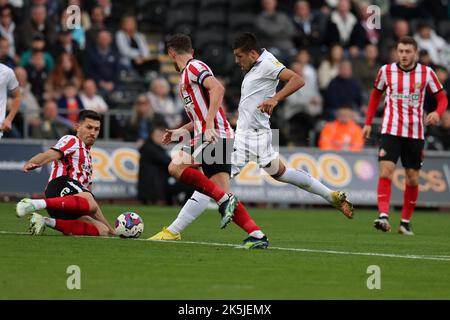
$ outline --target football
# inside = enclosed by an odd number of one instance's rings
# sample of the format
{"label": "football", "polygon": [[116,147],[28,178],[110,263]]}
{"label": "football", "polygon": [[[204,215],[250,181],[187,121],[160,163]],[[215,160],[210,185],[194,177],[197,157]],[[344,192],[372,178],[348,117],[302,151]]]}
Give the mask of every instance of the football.
{"label": "football", "polygon": [[115,231],[117,235],[123,238],[138,238],[144,230],[144,224],[143,220],[137,213],[131,212],[124,212],[118,216],[115,222]]}

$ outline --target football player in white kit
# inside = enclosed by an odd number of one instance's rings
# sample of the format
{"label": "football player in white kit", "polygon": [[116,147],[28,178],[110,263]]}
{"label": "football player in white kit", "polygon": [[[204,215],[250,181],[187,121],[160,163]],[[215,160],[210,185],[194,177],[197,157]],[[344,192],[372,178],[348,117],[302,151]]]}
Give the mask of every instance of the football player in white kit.
{"label": "football player in white kit", "polygon": [[[276,180],[290,184],[320,196],[339,210],[350,220],[353,216],[353,206],[347,198],[345,192],[331,190],[304,171],[286,167],[272,146],[272,132],[270,126],[270,116],[280,101],[299,89],[304,85],[303,79],[293,71],[288,69],[269,52],[261,48],[255,36],[250,33],[243,33],[236,38],[233,45],[235,61],[246,74],[242,83],[239,107],[239,115],[235,134],[234,151],[232,157],[232,176],[237,175],[248,162],[254,161]],[[162,240],[174,240],[173,234],[179,238],[179,233],[183,230],[197,217],[205,210],[209,202],[209,198],[199,193],[194,193],[195,202],[187,202],[174,222],[166,230],[171,231],[160,235]],[[244,240],[243,247],[248,249],[259,248],[267,248],[268,244],[266,235],[259,237],[251,236]],[[276,92],[279,81],[287,82],[280,91]]]}
{"label": "football player in white kit", "polygon": [[[12,123],[20,107],[21,97],[19,86],[17,79],[13,70],[5,65],[0,63],[0,140],[2,137],[4,132],[10,131],[12,127]],[[13,98],[9,112],[8,116],[6,117],[7,102],[8,92],[10,92]]]}

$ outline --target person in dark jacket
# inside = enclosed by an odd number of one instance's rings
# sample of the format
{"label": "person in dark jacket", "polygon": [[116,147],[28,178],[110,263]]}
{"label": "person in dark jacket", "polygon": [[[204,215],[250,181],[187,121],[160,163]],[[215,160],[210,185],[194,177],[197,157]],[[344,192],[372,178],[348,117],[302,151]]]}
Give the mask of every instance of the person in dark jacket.
{"label": "person in dark jacket", "polygon": [[110,32],[106,30],[98,31],[97,38],[97,42],[96,46],[87,48],[85,63],[85,72],[88,78],[94,79],[98,85],[99,91],[102,96],[106,96],[115,89],[119,74],[119,56],[112,44],[112,36]]}
{"label": "person in dark jacket", "polygon": [[168,172],[168,166],[171,161],[168,151],[163,148],[162,142],[166,127],[164,123],[156,123],[145,142],[139,149],[140,157],[138,179],[138,200],[145,204],[149,203],[161,205],[172,204],[174,197],[181,193],[185,193],[185,196],[190,196],[194,190],[178,182],[172,180]]}
{"label": "person in dark jacket", "polygon": [[362,105],[362,94],[360,86],[352,76],[352,65],[350,61],[344,60],[339,67],[339,75],[331,81],[328,88],[325,93],[325,105],[324,107],[326,120],[334,119],[336,110],[342,105],[347,105],[351,107],[356,111],[359,111]]}

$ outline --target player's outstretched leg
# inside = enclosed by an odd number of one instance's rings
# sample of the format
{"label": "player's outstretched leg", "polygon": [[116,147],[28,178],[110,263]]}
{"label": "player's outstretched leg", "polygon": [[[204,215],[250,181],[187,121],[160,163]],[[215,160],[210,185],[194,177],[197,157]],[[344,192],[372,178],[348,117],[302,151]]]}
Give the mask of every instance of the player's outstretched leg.
{"label": "player's outstretched leg", "polygon": [[56,219],[42,216],[36,213],[31,213],[30,224],[29,230],[32,235],[42,235],[46,227],[52,228],[61,232],[65,235],[88,236],[106,236],[109,234],[109,230],[107,226],[96,220],[90,217],[85,216],[77,220],[70,220]]}
{"label": "player's outstretched leg", "polygon": [[272,175],[278,181],[291,184],[309,192],[320,196],[331,204],[345,215],[349,219],[353,218],[354,212],[353,204],[349,200],[345,192],[341,191],[333,191],[304,171],[291,168],[287,168],[282,163],[279,170],[280,174]]}
{"label": "player's outstretched leg", "polygon": [[169,166],[169,173],[181,182],[191,186],[196,190],[214,199],[219,206],[219,211],[222,216],[220,228],[226,227],[232,220],[238,199],[233,195],[226,193],[209,179],[201,172],[195,168],[183,165],[176,165],[173,160]]}
{"label": "player's outstretched leg", "polygon": [[16,206],[16,215],[19,217],[23,217],[36,211],[42,210],[47,208],[52,209],[69,212],[73,212],[82,215],[84,214],[95,213],[94,207],[97,207],[91,205],[88,200],[80,196],[69,195],[69,196],[53,198],[41,199],[31,199],[25,198],[18,202]]}

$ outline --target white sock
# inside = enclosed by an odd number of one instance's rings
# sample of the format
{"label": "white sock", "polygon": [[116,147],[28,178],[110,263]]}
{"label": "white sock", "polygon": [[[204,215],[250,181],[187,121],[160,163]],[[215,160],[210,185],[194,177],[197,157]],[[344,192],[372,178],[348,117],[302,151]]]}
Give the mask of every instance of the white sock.
{"label": "white sock", "polygon": [[260,239],[264,237],[265,235],[261,230],[257,230],[252,232],[248,235],[254,237],[258,239]]}
{"label": "white sock", "polygon": [[228,194],[224,194],[224,195],[217,203],[219,206],[223,203],[229,199],[229,195]]}
{"label": "white sock", "polygon": [[52,218],[46,217],[44,217],[44,219],[46,226],[50,227],[51,228],[55,228],[56,224],[56,220]]}
{"label": "white sock", "polygon": [[324,185],[321,182],[314,178],[306,172],[302,170],[298,170],[291,168],[286,168],[286,170],[282,176],[277,179],[279,181],[291,184],[296,186],[309,192],[320,196],[326,200],[331,203],[332,201],[331,195],[332,191]]}
{"label": "white sock", "polygon": [[41,199],[35,199],[31,200],[32,203],[36,209],[37,210],[41,210],[46,208],[47,206],[45,200]]}
{"label": "white sock", "polygon": [[211,198],[199,192],[195,191],[192,196],[185,204],[179,213],[176,219],[167,229],[173,233],[180,233],[198,217],[205,211],[209,203]]}

